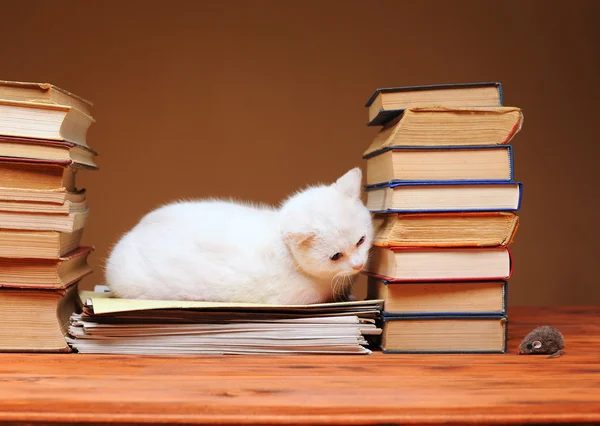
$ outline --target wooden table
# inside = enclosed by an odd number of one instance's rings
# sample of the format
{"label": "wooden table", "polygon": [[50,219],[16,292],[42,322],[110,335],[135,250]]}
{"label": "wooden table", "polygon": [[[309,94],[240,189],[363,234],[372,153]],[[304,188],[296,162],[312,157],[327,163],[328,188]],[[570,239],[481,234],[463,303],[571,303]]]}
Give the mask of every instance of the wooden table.
{"label": "wooden table", "polygon": [[[0,422],[45,422],[117,423],[288,424],[445,424],[486,423],[490,424],[600,422],[600,308],[516,308],[509,311],[509,355],[404,355],[272,357],[262,356],[199,357],[54,355],[0,354]],[[557,358],[517,355],[516,348],[521,338],[537,325],[551,324],[561,329],[567,342],[566,355]]]}

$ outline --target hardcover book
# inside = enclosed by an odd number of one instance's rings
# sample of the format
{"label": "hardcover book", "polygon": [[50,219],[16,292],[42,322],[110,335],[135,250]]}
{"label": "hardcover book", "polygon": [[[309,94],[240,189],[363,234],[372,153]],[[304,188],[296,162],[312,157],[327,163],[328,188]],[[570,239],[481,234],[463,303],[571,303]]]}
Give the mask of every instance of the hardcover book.
{"label": "hardcover book", "polygon": [[369,110],[369,126],[375,126],[382,125],[399,116],[405,109],[415,107],[492,107],[503,106],[502,87],[499,82],[484,82],[478,83],[444,84],[439,85],[396,87],[376,89],[365,105]]}
{"label": "hardcover book", "polygon": [[65,339],[68,329],[70,315],[79,309],[79,300],[77,296],[77,286],[75,282],[68,289],[54,290],[0,288],[0,352],[72,352]]}
{"label": "hardcover book", "polygon": [[513,180],[514,172],[512,146],[459,147],[391,147],[380,150],[366,157],[367,163],[366,184],[370,186],[403,182],[460,181],[500,181],[509,182]]}
{"label": "hardcover book", "polygon": [[69,163],[50,161],[23,159],[8,157],[0,157],[0,187],[5,188],[36,190],[56,190],[61,189],[69,191],[75,191],[75,181],[77,170],[76,168],[69,167]]}
{"label": "hardcover book", "polygon": [[502,280],[494,281],[461,282],[457,281],[431,282],[396,282],[368,277],[368,298],[384,299],[383,316],[463,315],[505,315],[507,303],[507,282]]}
{"label": "hardcover book", "polygon": [[20,159],[27,161],[33,162],[61,164],[65,166],[71,166],[79,168],[94,169],[98,168],[95,159],[97,153],[88,147],[75,144],[67,141],[47,140],[36,138],[29,138],[6,136],[0,136],[0,157]]}
{"label": "hardcover book", "polygon": [[88,115],[91,115],[92,103],[68,91],[48,83],[23,82],[0,80],[0,99],[25,102],[44,103],[63,105],[75,108]]}
{"label": "hardcover book", "polygon": [[468,146],[499,145],[506,144],[521,130],[523,115],[520,109],[515,107],[475,108],[457,108],[427,107],[425,108],[411,108],[404,110],[402,114],[385,125],[378,133],[364,154],[365,156],[382,149],[394,146]]}
{"label": "hardcover book", "polygon": [[433,181],[431,182],[398,182],[390,184],[367,186],[367,208],[375,213],[464,212],[507,211],[517,211],[520,207],[522,184],[517,182],[479,181],[475,182],[463,181]]}
{"label": "hardcover book", "polygon": [[381,347],[384,353],[505,353],[507,344],[507,318],[503,316],[465,316],[433,316],[411,317],[395,317],[387,316],[383,317],[383,330],[381,342]]}
{"label": "hardcover book", "polygon": [[511,254],[508,247],[467,248],[417,248],[395,247],[388,248],[373,246],[368,261],[363,271],[369,275],[374,276],[390,282],[415,281],[463,281],[506,280],[511,276],[512,270]]}
{"label": "hardcover book", "polygon": [[508,212],[471,212],[469,213],[450,213],[376,214],[373,219],[375,234],[373,245],[388,247],[398,246],[403,247],[467,247],[506,246],[512,243],[519,225],[519,218],[516,214]]}
{"label": "hardcover book", "polygon": [[86,138],[88,129],[95,122],[92,117],[72,107],[47,103],[39,103],[12,101],[0,99],[0,135],[24,138],[56,140],[57,141],[67,141],[84,147],[88,147]]}
{"label": "hardcover book", "polygon": [[0,211],[0,229],[9,229],[29,231],[55,231],[65,233],[71,233],[84,228],[88,215],[88,209],[67,214],[39,213]]}
{"label": "hardcover book", "polygon": [[54,259],[62,257],[73,251],[79,247],[83,233],[83,229],[69,233],[62,233],[54,231],[27,231],[7,229],[0,229],[0,257],[4,258],[23,259]]}
{"label": "hardcover book", "polygon": [[87,263],[87,259],[93,247],[80,247],[62,257],[51,259],[22,259],[0,258],[0,287],[25,288],[48,289],[65,289],[93,271]]}

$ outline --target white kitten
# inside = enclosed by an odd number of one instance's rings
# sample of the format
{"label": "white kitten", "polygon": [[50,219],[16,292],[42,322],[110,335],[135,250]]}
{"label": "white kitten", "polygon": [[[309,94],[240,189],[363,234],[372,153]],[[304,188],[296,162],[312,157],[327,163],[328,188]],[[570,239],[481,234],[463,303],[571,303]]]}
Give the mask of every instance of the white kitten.
{"label": "white kitten", "polygon": [[349,171],[332,185],[311,187],[292,196],[277,209],[220,201],[179,202],[164,206],[148,214],[116,244],[107,261],[106,270],[107,283],[116,295],[125,298],[290,304],[308,304],[334,300],[347,293],[349,286],[366,261],[373,236],[372,216],[360,200],[362,174],[358,167]]}

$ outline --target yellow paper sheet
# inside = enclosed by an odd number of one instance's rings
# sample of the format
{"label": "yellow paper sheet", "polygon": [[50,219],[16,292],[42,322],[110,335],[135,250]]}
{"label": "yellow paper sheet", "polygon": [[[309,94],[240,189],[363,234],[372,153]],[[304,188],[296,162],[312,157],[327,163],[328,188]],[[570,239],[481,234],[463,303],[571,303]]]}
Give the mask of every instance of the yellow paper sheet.
{"label": "yellow paper sheet", "polygon": [[304,310],[308,311],[327,308],[349,308],[374,307],[381,310],[383,300],[373,300],[346,302],[327,303],[306,305],[279,305],[244,303],[227,303],[195,301],[142,300],[134,299],[126,299],[112,298],[109,293],[98,293],[83,291],[79,294],[83,302],[90,300],[95,314],[100,314],[162,309],[192,309],[196,310],[209,309],[216,309],[225,311],[230,310],[276,310],[280,311],[291,310]]}

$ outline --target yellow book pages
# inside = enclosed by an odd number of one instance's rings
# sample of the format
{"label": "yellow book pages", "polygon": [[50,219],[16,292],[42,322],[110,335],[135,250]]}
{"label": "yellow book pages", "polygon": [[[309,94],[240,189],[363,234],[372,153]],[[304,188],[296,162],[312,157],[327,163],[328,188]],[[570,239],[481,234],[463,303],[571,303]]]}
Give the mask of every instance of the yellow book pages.
{"label": "yellow book pages", "polygon": [[394,147],[367,159],[366,185],[373,185],[393,181],[510,181],[512,177],[512,151],[509,146],[472,147],[441,147]]}
{"label": "yellow book pages", "polygon": [[89,148],[86,138],[88,129],[95,122],[92,117],[74,108],[68,106],[44,103],[20,102],[0,99],[0,134],[5,136],[38,139],[44,139],[56,141],[66,141]]}
{"label": "yellow book pages", "polygon": [[375,230],[374,245],[385,247],[465,247],[506,246],[511,244],[518,228],[519,220],[517,214],[505,212],[463,212],[459,213],[403,214],[376,215],[374,219]]}
{"label": "yellow book pages", "polygon": [[409,108],[399,117],[384,126],[374,139],[363,155],[367,156],[381,149],[394,146],[483,146],[507,144],[521,129],[523,121],[522,111],[516,107],[460,108],[426,107],[422,108]]}
{"label": "yellow book pages", "polygon": [[505,317],[451,317],[439,318],[418,317],[414,318],[392,319],[388,318],[385,322],[382,337],[382,348],[384,352],[396,353],[480,353],[484,352],[497,353],[502,353],[506,351],[506,325],[507,321]]}
{"label": "yellow book pages", "polygon": [[0,99],[28,102],[41,103],[50,103],[73,107],[90,116],[93,103],[66,90],[58,87],[49,83],[24,82],[0,80]]}

